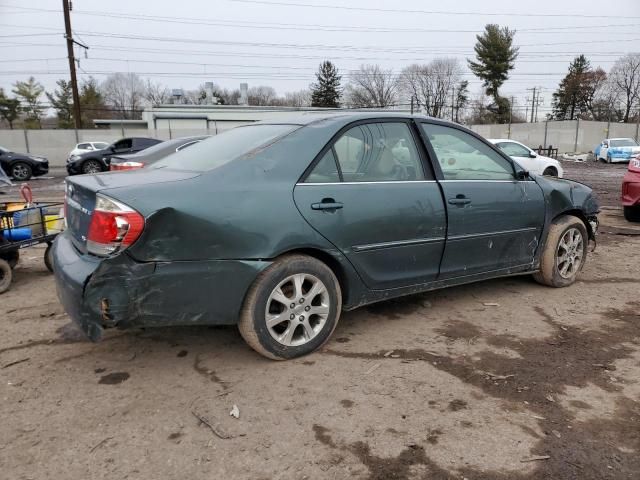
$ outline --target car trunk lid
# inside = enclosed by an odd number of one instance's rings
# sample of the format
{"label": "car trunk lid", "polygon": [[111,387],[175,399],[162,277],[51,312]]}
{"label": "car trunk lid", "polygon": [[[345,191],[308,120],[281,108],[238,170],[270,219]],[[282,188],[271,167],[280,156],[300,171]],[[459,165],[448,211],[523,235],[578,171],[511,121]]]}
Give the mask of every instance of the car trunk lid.
{"label": "car trunk lid", "polygon": [[84,175],[70,178],[66,180],[65,201],[67,227],[73,243],[77,249],[83,253],[87,253],[87,237],[92,216],[96,203],[96,194],[101,193],[117,200],[117,189],[124,187],[131,187],[140,188],[139,193],[144,195],[144,185],[185,180],[198,176],[199,172],[178,171],[165,169],[139,171],[106,173],[95,175]]}

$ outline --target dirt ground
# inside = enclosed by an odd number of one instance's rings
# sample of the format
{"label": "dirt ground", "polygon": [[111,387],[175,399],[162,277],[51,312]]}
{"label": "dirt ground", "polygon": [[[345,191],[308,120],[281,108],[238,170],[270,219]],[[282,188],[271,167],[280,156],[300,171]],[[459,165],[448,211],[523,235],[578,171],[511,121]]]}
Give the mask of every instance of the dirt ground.
{"label": "dirt ground", "polygon": [[[623,221],[617,198],[624,166],[565,164],[567,176],[593,184],[606,207],[601,217],[604,233],[575,286],[564,289],[543,288],[526,276],[502,279],[393,300],[344,314],[329,344],[319,353],[285,363],[265,360],[246,347],[235,328],[180,328],[139,331],[110,331],[102,343],[90,344],[73,326],[57,301],[52,278],[43,265],[41,248],[25,250],[11,290],[0,297],[0,477],[15,479],[99,479],[104,478],[161,479],[468,479],[527,480],[550,479],[640,479],[640,321],[639,270],[640,228]],[[55,194],[61,179],[37,181],[37,192]],[[240,410],[238,420],[228,415],[234,405]]]}

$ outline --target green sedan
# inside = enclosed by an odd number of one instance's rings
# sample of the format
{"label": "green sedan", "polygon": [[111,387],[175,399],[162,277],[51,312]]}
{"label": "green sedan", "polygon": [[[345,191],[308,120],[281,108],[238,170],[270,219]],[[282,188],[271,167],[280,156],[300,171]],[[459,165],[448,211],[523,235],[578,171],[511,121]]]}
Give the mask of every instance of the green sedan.
{"label": "green sedan", "polygon": [[93,341],[100,339],[104,329],[177,325],[237,324],[245,341],[259,353],[273,359],[289,359],[312,352],[329,340],[342,312],[390,298],[502,276],[532,274],[538,282],[555,287],[571,286],[586,261],[588,243],[596,238],[598,206],[589,188],[579,183],[530,174],[477,134],[456,124],[425,117],[386,113],[307,113],[274,123],[262,122],[232,129],[170,156],[143,170],[79,176],[66,180],[67,230],[55,240],[53,257],[58,294],[67,311]]}

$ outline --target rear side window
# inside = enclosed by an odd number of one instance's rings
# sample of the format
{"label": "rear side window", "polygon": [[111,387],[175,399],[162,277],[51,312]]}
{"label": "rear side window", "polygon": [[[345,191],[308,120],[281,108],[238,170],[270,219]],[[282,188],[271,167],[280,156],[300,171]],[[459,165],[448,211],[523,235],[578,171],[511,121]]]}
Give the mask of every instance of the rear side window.
{"label": "rear side window", "polygon": [[421,123],[421,127],[435,152],[445,180],[514,180],[514,169],[512,164],[483,142],[472,135],[458,129],[434,124]]}
{"label": "rear side window", "polygon": [[130,149],[132,146],[132,139],[124,139],[119,141],[114,144],[114,148],[115,150],[119,150]]}
{"label": "rear side window", "polygon": [[300,127],[296,125],[249,125],[228,130],[175,153],[155,163],[152,168],[168,168],[193,171],[205,171],[214,169],[232,161],[260,147],[265,146],[277,139],[290,133]]}
{"label": "rear side window", "polygon": [[401,122],[381,122],[357,125],[347,131],[335,141],[331,148],[314,168],[306,179],[306,183],[335,182],[340,180],[340,173],[344,182],[369,182],[425,180],[420,157],[408,124]]}

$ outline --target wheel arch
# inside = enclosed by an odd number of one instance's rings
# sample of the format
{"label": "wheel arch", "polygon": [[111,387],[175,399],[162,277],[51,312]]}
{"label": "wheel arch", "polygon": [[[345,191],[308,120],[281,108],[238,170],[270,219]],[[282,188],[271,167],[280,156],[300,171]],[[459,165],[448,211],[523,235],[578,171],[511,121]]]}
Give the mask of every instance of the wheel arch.
{"label": "wheel arch", "polygon": [[572,216],[576,217],[582,221],[587,231],[590,240],[595,240],[595,233],[591,225],[583,211],[579,209],[571,209],[564,211],[557,214],[551,220],[552,222],[563,216]]}
{"label": "wheel arch", "polygon": [[354,283],[354,277],[355,272],[349,272],[347,267],[338,259],[333,255],[322,249],[310,247],[304,247],[302,248],[297,248],[285,251],[279,254],[274,260],[287,255],[297,254],[309,256],[325,264],[333,272],[337,279],[341,290],[343,307],[344,310],[348,310],[354,307],[357,303],[354,298],[357,294],[358,287]]}

